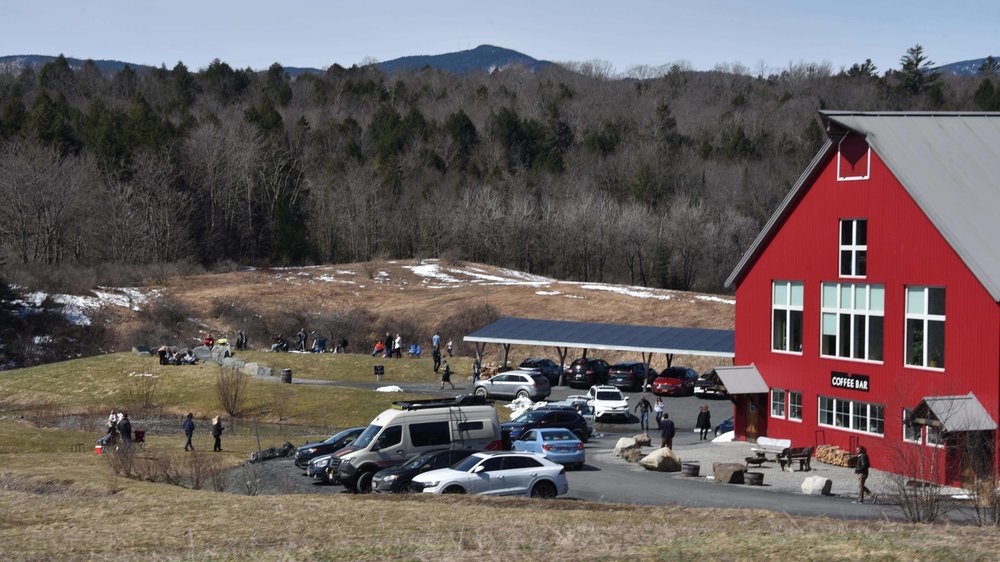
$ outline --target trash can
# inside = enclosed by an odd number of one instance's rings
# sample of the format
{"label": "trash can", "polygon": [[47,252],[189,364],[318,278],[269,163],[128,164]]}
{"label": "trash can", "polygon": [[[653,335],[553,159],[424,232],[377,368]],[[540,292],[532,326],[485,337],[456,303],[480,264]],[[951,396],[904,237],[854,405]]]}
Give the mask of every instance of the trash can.
{"label": "trash can", "polygon": [[290,384],[292,381],[292,369],[286,369],[281,369],[281,382]]}
{"label": "trash can", "polygon": [[700,464],[693,462],[681,462],[682,474],[684,476],[691,477],[695,477],[699,476],[700,472]]}

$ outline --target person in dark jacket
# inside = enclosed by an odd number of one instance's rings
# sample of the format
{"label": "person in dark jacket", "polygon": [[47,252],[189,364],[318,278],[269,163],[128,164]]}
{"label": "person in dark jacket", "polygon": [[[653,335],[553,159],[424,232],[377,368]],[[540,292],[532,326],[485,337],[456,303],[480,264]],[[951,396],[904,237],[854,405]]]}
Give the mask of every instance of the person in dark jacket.
{"label": "person in dark jacket", "polygon": [[213,452],[221,452],[221,436],[224,428],[221,422],[221,418],[217,416],[218,417],[213,418],[212,423],[211,433],[214,440]]}
{"label": "person in dark jacket", "polygon": [[648,422],[649,418],[649,414],[652,408],[651,404],[647,399],[645,395],[643,395],[633,410],[639,412],[640,416],[640,425],[643,431],[649,431],[649,426]]}
{"label": "person in dark jacket", "polygon": [[439,348],[435,347],[432,354],[433,360],[433,369],[434,373],[437,373],[441,365],[441,353]]}
{"label": "person in dark jacket", "polygon": [[675,426],[673,421],[669,419],[669,414],[665,411],[660,424],[661,438],[661,447],[664,447],[672,449],[672,441],[675,435]]}
{"label": "person in dark jacket", "polygon": [[708,431],[711,429],[711,417],[708,405],[702,405],[696,420],[696,426],[700,431],[700,440],[707,440]]}
{"label": "person in dark jacket", "polygon": [[185,448],[184,446],[185,451],[191,450],[191,451],[195,450],[192,444],[192,438],[195,427],[193,420],[193,413],[188,413],[183,423],[183,429],[186,437]]}
{"label": "person in dark jacket", "polygon": [[443,363],[443,370],[441,380],[441,384],[440,388],[443,389],[445,384],[446,383],[450,385],[453,390],[456,386],[450,381],[451,373],[451,369],[446,359]]}
{"label": "person in dark jacket", "polygon": [[132,430],[130,421],[127,412],[122,412],[122,418],[117,423],[117,428],[123,439],[126,449],[132,445]]}
{"label": "person in dark jacket", "polygon": [[[870,463],[870,459],[864,446],[858,445],[856,452],[856,459],[855,472],[858,476],[859,484],[858,499],[855,503],[864,503],[865,494],[873,494],[866,486],[866,481],[869,475]],[[872,500],[874,504],[875,499]]]}

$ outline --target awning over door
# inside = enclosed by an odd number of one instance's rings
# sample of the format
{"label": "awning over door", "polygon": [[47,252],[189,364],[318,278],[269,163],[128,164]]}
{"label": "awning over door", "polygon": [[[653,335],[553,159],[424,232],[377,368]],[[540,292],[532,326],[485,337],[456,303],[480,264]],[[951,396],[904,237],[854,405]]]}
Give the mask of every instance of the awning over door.
{"label": "awning over door", "polygon": [[761,375],[755,366],[752,364],[748,366],[732,366],[716,367],[714,370],[730,395],[741,394],[750,394],[765,393],[769,392],[769,388]]}
{"label": "awning over door", "polygon": [[952,432],[981,431],[990,431],[998,429],[997,423],[974,395],[970,391],[968,395],[924,397],[921,401],[904,420],[904,424],[909,425],[915,424],[941,427],[943,431]]}

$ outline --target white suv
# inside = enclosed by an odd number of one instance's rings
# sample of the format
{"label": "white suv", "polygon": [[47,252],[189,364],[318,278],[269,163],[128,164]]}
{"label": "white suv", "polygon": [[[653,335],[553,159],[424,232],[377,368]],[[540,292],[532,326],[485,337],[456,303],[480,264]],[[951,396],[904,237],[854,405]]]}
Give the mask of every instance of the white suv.
{"label": "white suv", "polygon": [[592,386],[588,392],[588,397],[593,407],[595,417],[598,421],[605,417],[619,417],[629,419],[629,407],[628,400],[619,389],[613,386]]}
{"label": "white suv", "polygon": [[564,467],[551,461],[536,453],[516,452],[474,453],[450,468],[437,469],[414,476],[411,486],[425,493],[465,493],[489,495],[527,495],[532,497],[549,498],[568,493],[568,484]]}

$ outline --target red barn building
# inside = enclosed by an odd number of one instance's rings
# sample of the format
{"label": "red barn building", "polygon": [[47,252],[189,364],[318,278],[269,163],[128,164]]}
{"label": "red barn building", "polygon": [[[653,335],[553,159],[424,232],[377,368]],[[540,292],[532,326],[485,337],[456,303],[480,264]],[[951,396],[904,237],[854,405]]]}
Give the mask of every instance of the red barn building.
{"label": "red barn building", "polygon": [[727,280],[737,294],[735,364],[724,377],[734,389],[737,440],[765,436],[791,439],[793,446],[836,445],[852,451],[859,444],[867,446],[874,468],[905,474],[912,459],[922,459],[926,479],[957,485],[973,475],[991,477],[997,473],[997,423],[1000,418],[1000,113],[869,113],[820,111],[829,138]]}

